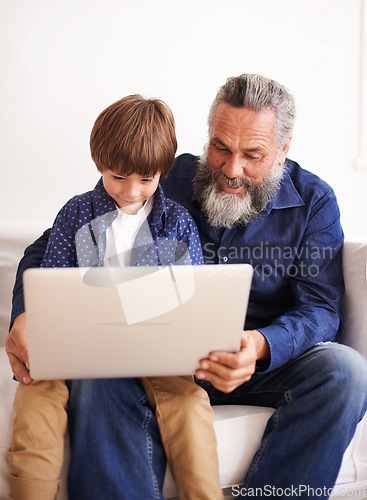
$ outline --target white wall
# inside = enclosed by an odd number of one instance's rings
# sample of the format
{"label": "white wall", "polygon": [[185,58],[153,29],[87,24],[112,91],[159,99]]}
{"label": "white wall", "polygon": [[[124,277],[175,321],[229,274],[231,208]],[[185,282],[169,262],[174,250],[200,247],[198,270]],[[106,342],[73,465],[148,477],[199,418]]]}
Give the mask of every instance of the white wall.
{"label": "white wall", "polygon": [[367,170],[357,170],[354,166],[359,146],[361,38],[360,11],[362,0],[63,0],[0,0],[0,131],[0,222],[26,220],[28,224],[50,225],[62,204],[74,194],[91,189],[99,176],[89,156],[89,133],[96,117],[103,108],[125,95],[135,93],[163,98],[175,113],[180,152],[201,153],[207,132],[206,118],[209,106],[218,88],[227,77],[245,72],[260,72],[285,84],[295,94],[298,111],[296,128],[289,156],[327,180],[334,188],[339,199],[346,235],[367,236],[365,193],[367,185]]}

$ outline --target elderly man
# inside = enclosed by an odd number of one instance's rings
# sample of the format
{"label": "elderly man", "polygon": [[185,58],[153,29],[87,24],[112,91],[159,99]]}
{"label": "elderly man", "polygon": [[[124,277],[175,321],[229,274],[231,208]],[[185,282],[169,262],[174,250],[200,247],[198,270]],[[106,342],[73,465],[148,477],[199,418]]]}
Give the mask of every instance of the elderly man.
{"label": "elderly man", "polygon": [[[293,98],[283,86],[259,75],[242,75],[228,80],[218,93],[209,115],[209,143],[201,159],[187,154],[178,157],[169,177],[162,184],[167,195],[187,207],[198,225],[206,264],[250,262],[254,268],[254,278],[240,352],[234,353],[212,352],[202,362],[196,374],[197,380],[207,391],[213,404],[248,404],[274,407],[261,443],[242,485],[241,492],[246,497],[256,490],[257,496],[269,496],[270,488],[286,498],[292,490],[296,496],[310,497],[316,489],[318,498],[327,498],[336,480],[343,455],[367,406],[367,361],[353,350],[335,343],[341,328],[339,306],[343,291],[341,256],[343,237],[335,195],[327,184],[286,157],[290,145],[295,113]],[[73,381],[70,385],[69,413],[72,454],[69,484],[71,498],[159,498],[164,472],[164,459],[155,420],[139,385],[132,379]],[[46,234],[25,252],[14,291],[13,326],[6,346],[15,376],[27,384],[30,380],[26,366],[28,360],[20,277],[26,267],[39,265],[48,238]],[[210,297],[214,307],[220,307],[220,297]]]}

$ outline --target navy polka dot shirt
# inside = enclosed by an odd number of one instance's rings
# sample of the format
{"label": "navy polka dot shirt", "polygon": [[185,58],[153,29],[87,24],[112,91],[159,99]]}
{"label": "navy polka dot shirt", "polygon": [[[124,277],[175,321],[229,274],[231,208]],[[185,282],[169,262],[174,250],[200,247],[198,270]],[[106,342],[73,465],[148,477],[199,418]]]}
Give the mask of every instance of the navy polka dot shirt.
{"label": "navy polka dot shirt", "polygon": [[[118,212],[114,202],[104,188],[101,178],[94,190],[75,196],[60,210],[53,225],[41,267],[84,267],[103,266],[106,243],[105,232],[115,219]],[[199,235],[196,225],[188,211],[183,207],[164,196],[163,190],[159,184],[154,196],[154,204],[151,212],[137,234],[131,254],[130,265],[140,265],[203,264],[203,258]]]}

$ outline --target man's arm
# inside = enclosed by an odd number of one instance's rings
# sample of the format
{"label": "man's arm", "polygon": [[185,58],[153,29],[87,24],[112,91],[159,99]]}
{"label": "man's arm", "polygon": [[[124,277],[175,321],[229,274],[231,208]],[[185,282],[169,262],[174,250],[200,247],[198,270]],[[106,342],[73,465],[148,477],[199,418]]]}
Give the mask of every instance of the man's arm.
{"label": "man's arm", "polygon": [[334,192],[330,189],[313,204],[310,210],[307,224],[298,248],[288,277],[293,297],[293,305],[281,315],[273,320],[268,326],[258,328],[268,342],[271,354],[267,370],[272,370],[280,367],[303,354],[308,349],[321,342],[336,341],[341,330],[340,303],[344,293],[344,284],[342,266],[342,249],[344,237],[340,222],[340,214]]}
{"label": "man's arm", "polygon": [[29,268],[40,267],[46,248],[50,231],[48,228],[33,244],[26,248],[24,255],[19,264],[16,276],[16,279],[13,291],[12,309],[10,327],[10,331],[6,343],[6,351],[14,374],[18,381],[22,381],[27,384],[31,381],[28,368],[28,341],[26,327],[26,317],[24,303],[22,276],[24,271]]}
{"label": "man's arm", "polygon": [[20,314],[25,311],[24,302],[22,276],[24,271],[29,268],[35,268],[40,267],[46,248],[50,232],[49,228],[32,244],[26,248],[24,255],[19,264],[17,271],[15,283],[13,290],[12,309],[10,327],[12,327],[14,319]]}

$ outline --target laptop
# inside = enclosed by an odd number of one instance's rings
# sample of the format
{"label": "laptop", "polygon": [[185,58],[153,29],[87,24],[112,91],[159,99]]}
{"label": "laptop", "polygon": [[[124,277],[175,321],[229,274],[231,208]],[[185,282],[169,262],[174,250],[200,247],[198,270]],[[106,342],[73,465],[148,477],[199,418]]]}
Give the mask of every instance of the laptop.
{"label": "laptop", "polygon": [[234,352],[239,349],[247,308],[253,271],[249,264],[220,265],[145,267],[56,268],[26,270],[23,276],[30,360],[30,372],[33,379],[63,379],[186,375],[193,374],[199,366],[199,361],[213,351],[220,350]]}

